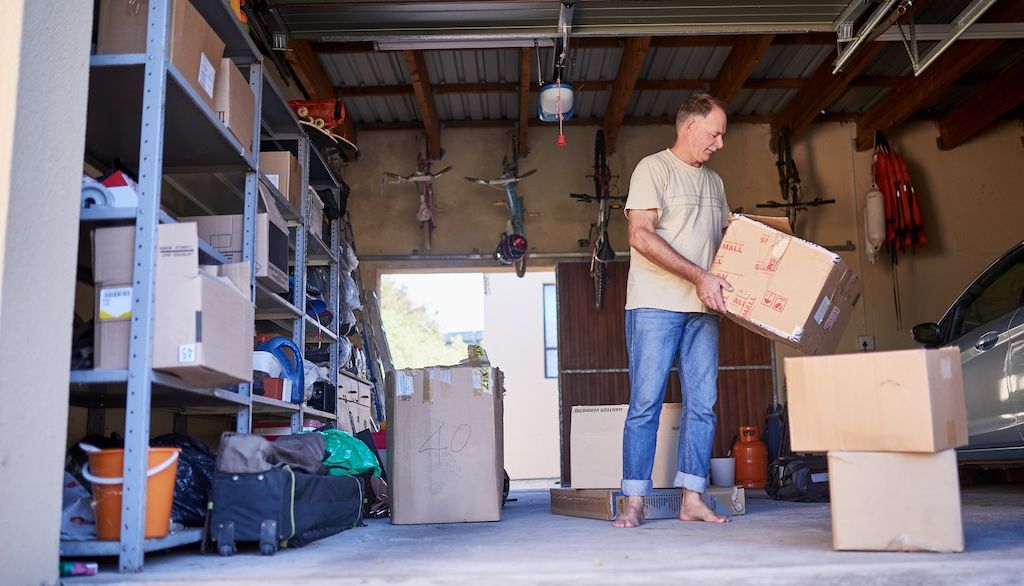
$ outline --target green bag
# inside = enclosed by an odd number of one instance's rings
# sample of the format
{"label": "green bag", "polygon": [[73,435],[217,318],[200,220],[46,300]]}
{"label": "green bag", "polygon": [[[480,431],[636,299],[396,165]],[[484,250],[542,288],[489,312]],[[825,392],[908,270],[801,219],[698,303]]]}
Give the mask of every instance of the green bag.
{"label": "green bag", "polygon": [[382,473],[376,457],[362,441],[343,431],[335,429],[329,429],[317,432],[324,436],[325,442],[325,456],[323,463],[329,475],[340,476],[346,475],[357,476],[372,471],[374,477],[379,477]]}

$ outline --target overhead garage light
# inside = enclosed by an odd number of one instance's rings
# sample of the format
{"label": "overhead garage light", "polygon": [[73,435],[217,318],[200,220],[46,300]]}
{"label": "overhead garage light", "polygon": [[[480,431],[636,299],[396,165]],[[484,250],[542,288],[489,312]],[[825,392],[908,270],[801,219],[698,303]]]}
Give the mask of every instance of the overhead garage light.
{"label": "overhead garage light", "polygon": [[525,39],[521,38],[517,39],[456,39],[446,38],[434,40],[429,39],[409,40],[375,41],[375,47],[377,51],[426,50],[479,49],[493,49],[531,47],[537,46],[542,47],[551,47],[555,43],[549,38]]}

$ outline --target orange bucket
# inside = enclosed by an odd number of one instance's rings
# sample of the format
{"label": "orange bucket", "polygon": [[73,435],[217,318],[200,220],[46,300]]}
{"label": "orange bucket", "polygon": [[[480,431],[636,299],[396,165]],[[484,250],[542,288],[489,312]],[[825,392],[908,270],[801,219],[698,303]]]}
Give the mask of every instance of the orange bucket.
{"label": "orange bucket", "polygon": [[[83,468],[83,475],[92,485],[97,524],[97,539],[102,540],[118,540],[120,535],[123,484],[123,449],[105,449],[88,453],[89,465]],[[144,538],[164,538],[170,531],[170,519],[179,453],[179,448],[160,447],[148,449],[146,511]]]}

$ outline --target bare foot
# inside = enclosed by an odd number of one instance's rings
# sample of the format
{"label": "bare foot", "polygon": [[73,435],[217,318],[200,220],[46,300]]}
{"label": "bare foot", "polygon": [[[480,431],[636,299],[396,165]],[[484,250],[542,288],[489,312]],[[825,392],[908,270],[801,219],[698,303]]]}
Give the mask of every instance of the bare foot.
{"label": "bare foot", "polygon": [[712,523],[726,523],[731,522],[729,518],[717,514],[708,507],[701,497],[701,493],[696,492],[684,489],[680,517],[680,521],[700,521]]}
{"label": "bare foot", "polygon": [[617,528],[635,528],[642,524],[645,520],[645,512],[644,514],[645,505],[643,497],[630,496],[628,497],[625,509],[622,513],[618,515],[613,524]]}

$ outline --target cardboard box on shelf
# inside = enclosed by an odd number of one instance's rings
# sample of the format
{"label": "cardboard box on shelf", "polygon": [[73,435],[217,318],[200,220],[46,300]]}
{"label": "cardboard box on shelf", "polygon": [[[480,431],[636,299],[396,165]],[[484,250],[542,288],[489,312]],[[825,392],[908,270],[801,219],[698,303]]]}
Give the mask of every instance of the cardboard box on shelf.
{"label": "cardboard box on shelf", "polygon": [[[252,433],[256,435],[260,435],[271,441],[275,441],[278,437],[286,435],[292,435],[289,419],[268,419],[266,420],[254,420],[252,423]],[[314,419],[306,419],[303,423],[300,433],[312,432],[321,427],[323,423]]]}
{"label": "cardboard box on shelf", "polygon": [[[211,110],[215,110],[214,94],[217,73],[225,48],[225,44],[188,0],[172,0],[168,55],[171,63],[193,87],[202,100],[206,102]],[[148,17],[148,0],[129,2],[125,0],[101,0],[97,28],[97,54],[122,54],[145,53]]]}
{"label": "cardboard box on shelf", "polygon": [[[618,489],[589,489],[558,488],[550,490],[552,514],[613,521],[624,508],[627,497]],[[709,486],[703,496],[703,500],[712,510],[721,515],[732,516],[745,514],[745,492],[743,487],[715,487]],[[655,489],[645,497],[647,520],[677,518],[680,513],[682,498],[681,489]]]}
{"label": "cardboard box on shelf", "polygon": [[311,233],[322,239],[324,238],[323,232],[324,216],[324,203],[314,189],[310,188],[309,192],[308,223]]}
{"label": "cardboard box on shelf", "polygon": [[[622,451],[623,433],[628,405],[602,405],[598,406],[574,406],[571,416],[570,453],[571,486],[580,489],[610,489],[619,487],[622,479]],[[680,426],[681,404],[665,404],[662,409],[658,431],[652,480],[654,488],[672,488],[678,469],[678,441]]]}
{"label": "cardboard box on shelf", "polygon": [[959,350],[954,347],[928,350],[924,349],[886,352],[873,352],[815,357],[787,357],[784,362],[787,391],[791,447],[796,452],[834,450],[906,452],[935,452],[967,445],[966,411]]}
{"label": "cardboard box on shelf", "polygon": [[[256,268],[256,278],[270,289],[277,292],[287,292],[289,288],[288,268],[289,264],[289,230],[287,224],[263,185],[259,184],[260,197],[265,211],[258,213],[256,221],[256,236],[254,260]],[[231,262],[241,262],[244,236],[243,223],[244,218],[242,214],[187,217],[178,219],[184,222],[193,222],[197,225],[199,237],[208,243]]]}
{"label": "cardboard box on shelf", "polygon": [[946,450],[932,454],[832,451],[828,453],[833,539],[833,548],[837,550],[868,550],[961,552],[964,548],[957,463],[955,450]]}
{"label": "cardboard box on shelf", "polygon": [[[193,384],[211,386],[248,381],[252,378],[252,344],[254,324],[254,309],[247,294],[249,269],[247,263],[237,263],[216,267],[199,266],[198,261],[198,239],[195,223],[160,225],[154,303],[153,368],[170,372]],[[94,234],[94,273],[96,284],[98,322],[95,343],[95,367],[101,369],[127,369],[132,295],[132,271],[135,228],[126,227],[98,228]]]}
{"label": "cardboard box on shelf", "polygon": [[288,151],[265,151],[260,153],[260,169],[285,197],[293,207],[296,213],[301,214],[301,200],[303,196],[301,191],[302,171],[298,160]]}
{"label": "cardboard box on shelf", "polygon": [[215,109],[219,118],[239,141],[242,145],[246,152],[251,152],[254,126],[254,95],[248,81],[231,59],[223,58],[220,64],[219,74],[216,79],[214,94]]}
{"label": "cardboard box on shelf", "polygon": [[834,352],[863,290],[862,282],[835,253],[789,234],[787,225],[776,221],[786,219],[755,216],[734,215],[713,262],[712,272],[728,280],[735,290],[723,292],[729,318],[746,328],[796,348],[807,354],[828,354]]}
{"label": "cardboard box on shelf", "polygon": [[392,523],[403,524],[497,521],[501,519],[503,476],[503,386],[501,370],[485,365],[476,364],[401,370],[388,374],[388,422],[387,431],[389,488],[391,501]]}

